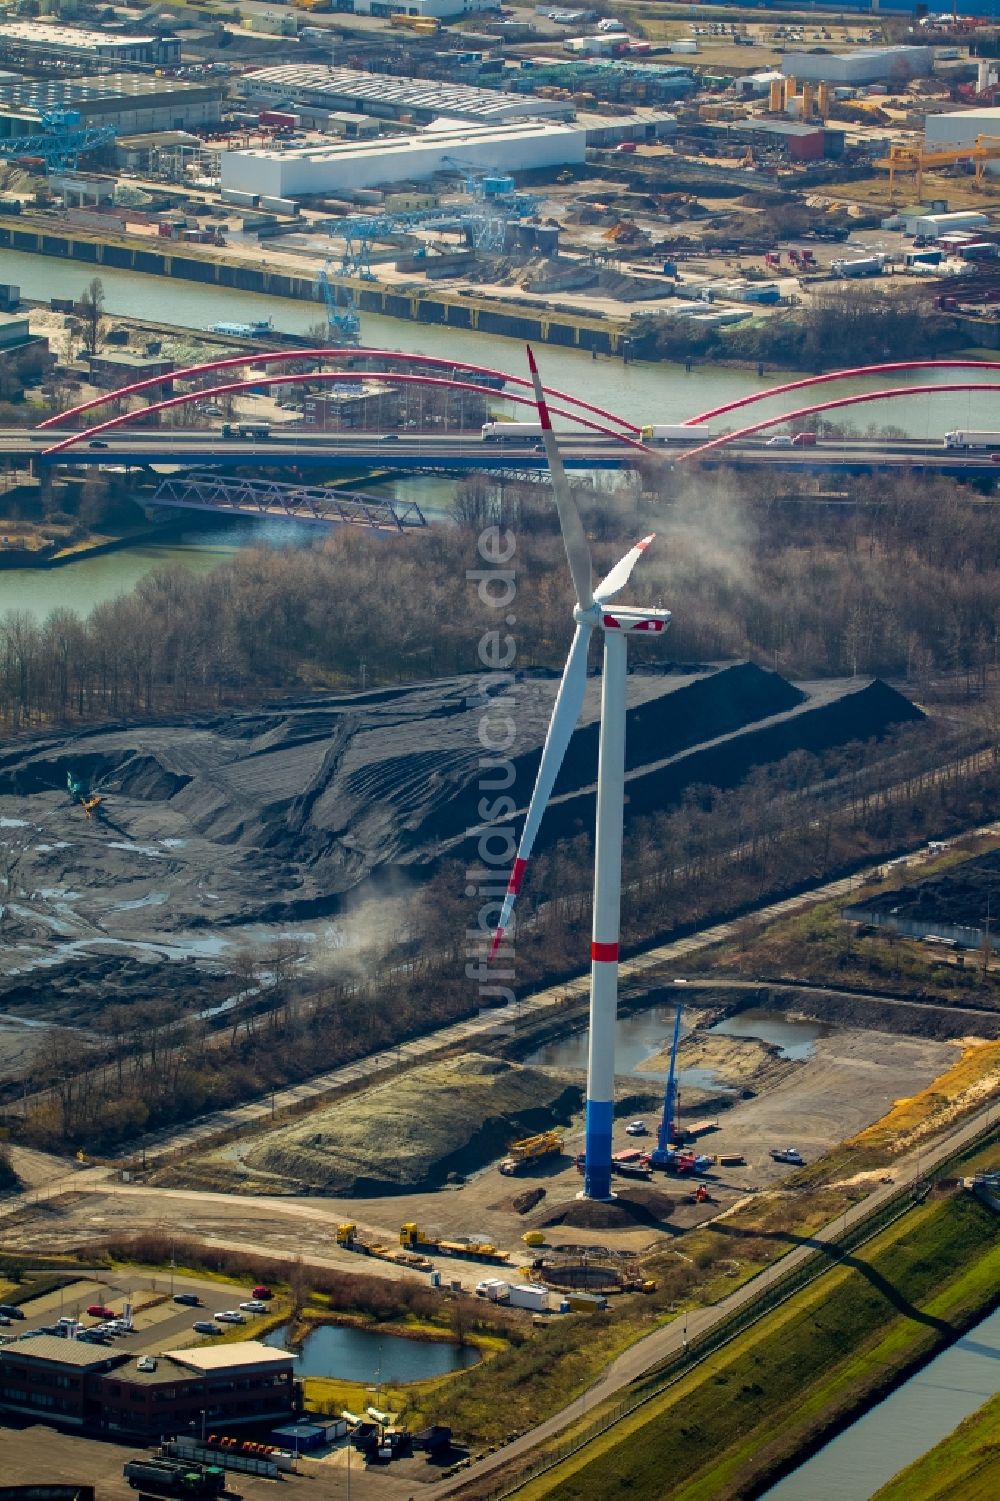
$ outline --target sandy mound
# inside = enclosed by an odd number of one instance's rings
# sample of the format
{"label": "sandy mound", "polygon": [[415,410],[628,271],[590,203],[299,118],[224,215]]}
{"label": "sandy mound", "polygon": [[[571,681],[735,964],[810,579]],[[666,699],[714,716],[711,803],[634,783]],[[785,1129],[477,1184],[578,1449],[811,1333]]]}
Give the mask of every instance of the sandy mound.
{"label": "sandy mound", "polygon": [[274,1131],[243,1156],[247,1169],[280,1178],[331,1194],[380,1194],[441,1186],[450,1172],[469,1172],[504,1152],[513,1139],[555,1124],[566,1123],[581,1103],[581,1089],[558,1074],[471,1053],[410,1071],[402,1077],[309,1117],[308,1122]]}

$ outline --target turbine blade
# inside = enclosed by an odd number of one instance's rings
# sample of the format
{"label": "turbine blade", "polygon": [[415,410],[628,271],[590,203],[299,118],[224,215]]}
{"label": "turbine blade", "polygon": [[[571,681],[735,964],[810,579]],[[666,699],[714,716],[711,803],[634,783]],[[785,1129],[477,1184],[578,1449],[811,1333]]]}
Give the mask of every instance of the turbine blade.
{"label": "turbine blade", "polygon": [[594,591],[594,598],[600,604],[612,599],[626,585],[635,564],[645,550],[654,539],[655,534],[649,534],[634,546],[609,572]]}
{"label": "turbine blade", "polygon": [[592,627],[578,624],[567,658],[548,729],[535,785],[531,797],[517,854],[508,885],[490,952],[490,961],[496,955],[509,924],[516,896],[520,890],[539,826],[581,711],[586,687],[588,649]]}
{"label": "turbine blade", "polygon": [[564,545],[578,603],[581,609],[588,609],[593,602],[592,560],[577,506],[570,491],[551,421],[533,352],[529,344],[526,349],[542,433]]}

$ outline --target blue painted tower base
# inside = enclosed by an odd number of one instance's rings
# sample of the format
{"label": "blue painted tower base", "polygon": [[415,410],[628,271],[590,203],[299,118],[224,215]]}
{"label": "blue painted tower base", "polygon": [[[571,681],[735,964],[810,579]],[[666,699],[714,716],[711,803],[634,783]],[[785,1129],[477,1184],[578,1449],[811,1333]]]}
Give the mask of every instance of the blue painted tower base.
{"label": "blue painted tower base", "polygon": [[613,1102],[588,1100],[586,1106],[584,1198],[600,1201],[608,1201],[614,1197],[611,1186]]}

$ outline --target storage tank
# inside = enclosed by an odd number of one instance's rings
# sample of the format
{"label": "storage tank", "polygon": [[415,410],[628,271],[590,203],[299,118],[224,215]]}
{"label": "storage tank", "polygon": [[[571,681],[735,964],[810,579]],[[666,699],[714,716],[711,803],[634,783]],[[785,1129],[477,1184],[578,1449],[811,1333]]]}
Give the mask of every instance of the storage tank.
{"label": "storage tank", "polygon": [[783,105],[783,87],[782,80],[778,79],[771,80],[769,91],[769,110],[773,113],[781,113]]}
{"label": "storage tank", "polygon": [[784,80],[784,105],[787,110],[789,104],[796,94],[796,81],[794,77],[790,76]]}
{"label": "storage tank", "polygon": [[817,87],[816,106],[817,112],[822,119],[826,120],[829,116],[830,100],[830,95],[829,84],[825,81],[819,83]]}

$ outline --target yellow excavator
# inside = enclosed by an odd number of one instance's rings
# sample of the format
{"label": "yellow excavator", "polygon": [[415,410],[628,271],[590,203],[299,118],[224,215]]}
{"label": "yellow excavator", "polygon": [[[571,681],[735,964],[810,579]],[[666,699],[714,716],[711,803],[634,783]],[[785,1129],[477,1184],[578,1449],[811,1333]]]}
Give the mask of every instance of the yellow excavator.
{"label": "yellow excavator", "polygon": [[87,791],[83,783],[70,772],[67,775],[67,787],[70,797],[81,805],[88,819],[93,819],[97,811],[104,802],[104,796]]}

